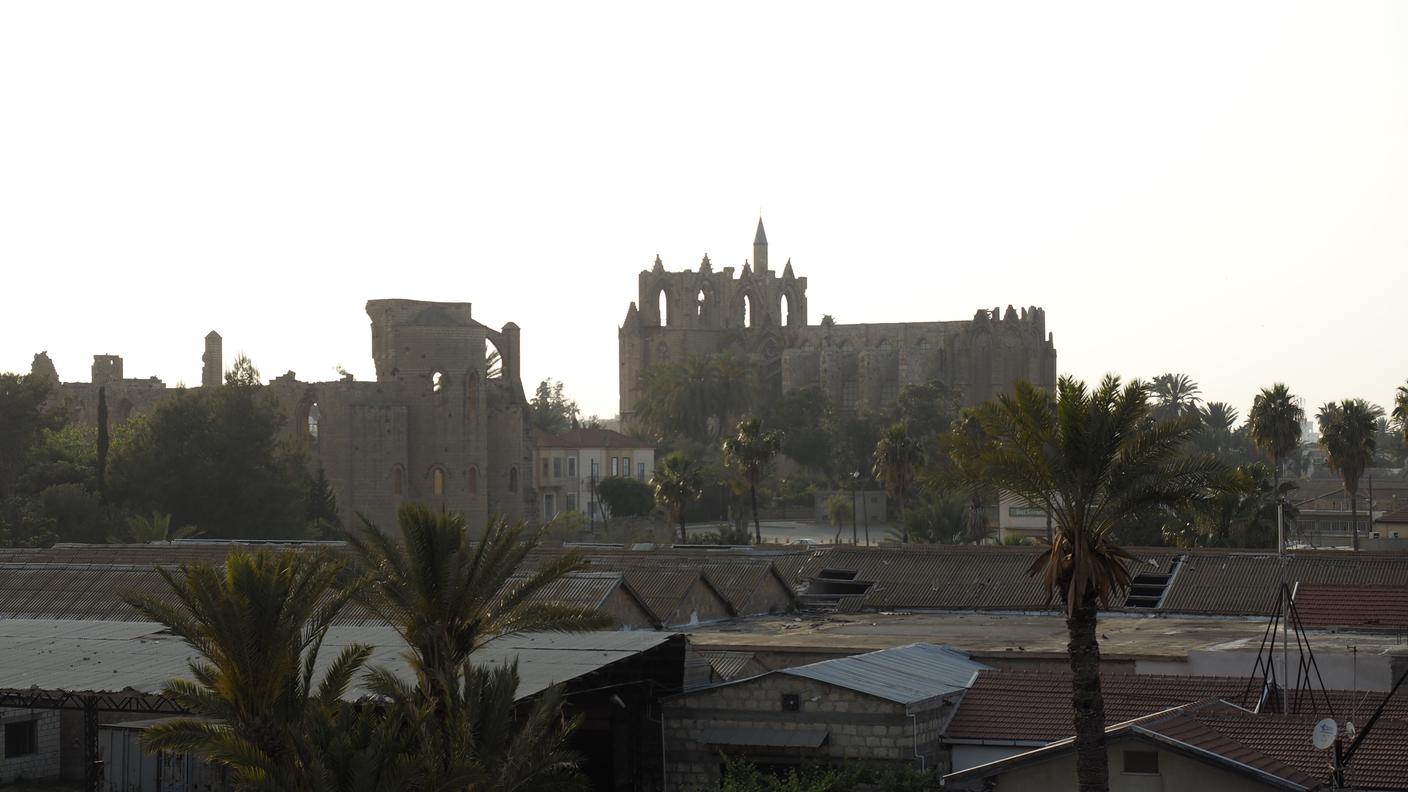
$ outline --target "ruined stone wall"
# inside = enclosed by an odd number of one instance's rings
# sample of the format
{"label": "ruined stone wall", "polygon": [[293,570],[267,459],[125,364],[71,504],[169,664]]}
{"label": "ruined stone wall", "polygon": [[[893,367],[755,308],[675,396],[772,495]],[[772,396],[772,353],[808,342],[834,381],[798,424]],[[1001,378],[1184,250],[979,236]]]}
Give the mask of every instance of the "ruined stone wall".
{"label": "ruined stone wall", "polygon": [[[470,304],[375,299],[367,304],[377,376],[375,382],[336,381],[305,384],[292,371],[269,382],[267,390],[285,416],[285,441],[305,449],[312,465],[321,468],[333,487],[345,527],[359,527],[358,513],[385,529],[394,528],[396,507],[409,500],[464,513],[472,528],[482,530],[492,512],[514,519],[536,517],[531,494],[531,436],[519,370],[518,328],[510,323],[498,332],[473,320]],[[150,411],[175,392],[158,380],[121,379],[121,358],[95,355],[94,383],[62,383],[53,404],[81,424],[95,426],[98,387],[105,383],[111,425]],[[57,381],[51,362],[41,352],[32,370]],[[500,352],[501,374],[490,377],[485,358],[490,349]]]}

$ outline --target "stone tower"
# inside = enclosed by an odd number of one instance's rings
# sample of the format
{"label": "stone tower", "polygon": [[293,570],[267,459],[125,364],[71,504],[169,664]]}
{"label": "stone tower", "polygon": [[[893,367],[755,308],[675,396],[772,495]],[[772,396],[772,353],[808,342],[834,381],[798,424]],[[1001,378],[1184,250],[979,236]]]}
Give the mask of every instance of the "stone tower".
{"label": "stone tower", "polygon": [[222,338],[216,331],[212,330],[205,338],[205,349],[203,357],[202,387],[214,388],[221,386],[223,375],[223,361]]}

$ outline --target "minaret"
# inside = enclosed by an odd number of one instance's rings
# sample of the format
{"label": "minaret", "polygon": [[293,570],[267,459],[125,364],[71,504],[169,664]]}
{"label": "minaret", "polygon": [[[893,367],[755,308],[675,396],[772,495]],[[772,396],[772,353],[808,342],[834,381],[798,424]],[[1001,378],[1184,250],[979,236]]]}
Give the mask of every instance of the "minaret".
{"label": "minaret", "polygon": [[222,338],[218,333],[212,330],[205,338],[205,351],[203,357],[202,387],[211,388],[216,388],[221,385],[223,378],[223,361]]}
{"label": "minaret", "polygon": [[755,274],[762,275],[768,273],[768,245],[761,216],[760,217],[753,245],[754,250],[753,257],[753,268]]}

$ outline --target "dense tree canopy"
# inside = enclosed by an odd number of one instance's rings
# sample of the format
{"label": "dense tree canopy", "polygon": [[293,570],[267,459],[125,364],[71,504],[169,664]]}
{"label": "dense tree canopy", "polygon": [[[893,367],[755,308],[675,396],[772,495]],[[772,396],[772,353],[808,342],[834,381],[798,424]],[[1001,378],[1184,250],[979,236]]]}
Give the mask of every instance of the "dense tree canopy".
{"label": "dense tree canopy", "polygon": [[565,395],[563,382],[546,379],[539,383],[533,396],[529,401],[530,420],[535,430],[548,434],[557,434],[573,428],[578,422],[580,411],[575,401]]}
{"label": "dense tree canopy", "polygon": [[177,525],[196,525],[205,535],[216,538],[291,537],[304,536],[312,484],[303,454],[279,441],[283,418],[259,385],[248,384],[248,379],[235,379],[224,388],[181,392],[161,404],[147,419],[135,425],[133,435],[114,449],[109,476],[110,497],[135,513],[168,513]]}

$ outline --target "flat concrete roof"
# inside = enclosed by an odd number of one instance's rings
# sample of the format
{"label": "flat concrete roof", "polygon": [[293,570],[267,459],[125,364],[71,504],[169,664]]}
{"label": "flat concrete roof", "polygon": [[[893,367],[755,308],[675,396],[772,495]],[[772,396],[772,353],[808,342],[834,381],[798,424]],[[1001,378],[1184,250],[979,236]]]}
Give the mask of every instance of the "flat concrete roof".
{"label": "flat concrete roof", "polygon": [[[918,612],[910,613],[865,613],[762,617],[697,628],[688,633],[698,649],[764,652],[857,653],[921,642],[951,645],[980,660],[1004,657],[1066,658],[1068,637],[1064,618],[1058,615],[1012,614],[981,612]],[[1267,627],[1267,618],[1149,616],[1109,613],[1101,614],[1098,627],[1103,660],[1185,659],[1190,651],[1258,651]],[[1308,631],[1309,642],[1316,653],[1344,653],[1353,644],[1361,655],[1408,655],[1408,648],[1396,634],[1341,631]]]}

